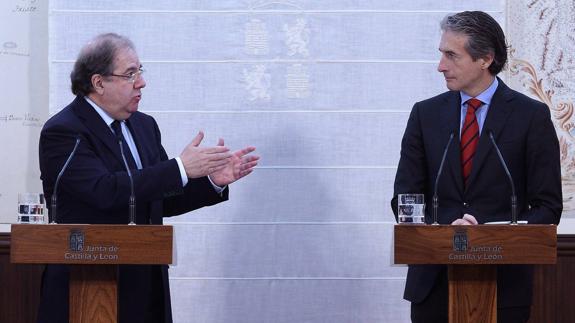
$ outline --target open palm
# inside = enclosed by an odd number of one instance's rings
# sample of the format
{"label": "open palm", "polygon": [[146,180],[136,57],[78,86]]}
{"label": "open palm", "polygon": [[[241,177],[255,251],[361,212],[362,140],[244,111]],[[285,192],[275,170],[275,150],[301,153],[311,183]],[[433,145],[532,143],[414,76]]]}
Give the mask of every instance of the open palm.
{"label": "open palm", "polygon": [[[247,155],[256,150],[252,146],[234,152],[227,165],[219,170],[210,174],[210,178],[213,182],[215,184],[221,187],[228,185],[251,173],[258,162],[260,156],[251,155]],[[223,141],[221,138],[217,145],[223,146]]]}

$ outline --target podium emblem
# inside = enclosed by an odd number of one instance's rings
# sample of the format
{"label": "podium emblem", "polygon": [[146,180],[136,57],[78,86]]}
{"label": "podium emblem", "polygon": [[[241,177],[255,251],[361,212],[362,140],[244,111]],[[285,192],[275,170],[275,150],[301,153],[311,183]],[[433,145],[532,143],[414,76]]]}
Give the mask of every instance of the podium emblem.
{"label": "podium emblem", "polygon": [[82,230],[71,230],[70,232],[69,241],[69,245],[70,251],[76,252],[80,252],[83,251],[84,247],[84,242],[85,238],[84,233]]}
{"label": "podium emblem", "polygon": [[466,230],[459,230],[455,232],[453,236],[453,251],[458,252],[463,252],[467,251],[468,245],[468,239]]}

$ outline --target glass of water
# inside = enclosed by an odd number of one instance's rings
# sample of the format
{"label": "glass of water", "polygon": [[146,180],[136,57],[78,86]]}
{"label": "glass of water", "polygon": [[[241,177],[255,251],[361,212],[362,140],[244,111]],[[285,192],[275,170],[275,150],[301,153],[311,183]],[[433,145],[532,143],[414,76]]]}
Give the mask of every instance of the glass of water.
{"label": "glass of water", "polygon": [[398,194],[398,219],[400,224],[425,224],[425,203],[424,194]]}
{"label": "glass of water", "polygon": [[45,202],[43,193],[19,193],[18,198],[18,223],[41,224],[45,223],[44,214]]}

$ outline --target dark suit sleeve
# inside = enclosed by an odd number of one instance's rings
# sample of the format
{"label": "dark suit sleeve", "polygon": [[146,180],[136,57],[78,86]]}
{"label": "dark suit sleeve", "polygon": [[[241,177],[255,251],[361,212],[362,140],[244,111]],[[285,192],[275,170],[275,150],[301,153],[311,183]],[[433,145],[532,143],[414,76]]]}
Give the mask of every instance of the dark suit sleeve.
{"label": "dark suit sleeve", "polygon": [[207,177],[200,177],[202,178],[190,179],[187,185],[183,189],[183,193],[165,198],[163,202],[164,204],[164,217],[179,215],[206,206],[213,205],[228,200],[229,192],[229,187],[226,187],[222,193],[217,193]]}
{"label": "dark suit sleeve", "polygon": [[[186,186],[182,187],[181,177],[178,169],[178,178],[176,181],[179,185],[172,190],[164,192],[163,197],[163,208],[162,212],[164,217],[179,215],[198,209],[205,206],[209,206],[228,200],[229,186],[221,194],[217,193],[207,177],[188,179]],[[168,160],[167,154],[161,143],[161,133],[155,120],[153,120],[154,132],[155,132],[156,144],[160,153],[160,160]]]}
{"label": "dark suit sleeve", "polygon": [[[51,194],[56,177],[70,152],[78,135],[81,139],[75,156],[69,165],[66,174],[62,177],[60,187],[62,197],[69,196],[94,209],[105,210],[124,207],[130,196],[130,184],[128,176],[120,161],[102,146],[97,143],[98,139],[93,137],[88,133],[77,132],[62,125],[46,126],[40,136],[40,163],[45,191]],[[136,198],[141,201],[148,201],[156,199],[162,199],[165,193],[177,190],[181,183],[177,162],[164,158],[157,163],[141,170],[134,170],[133,175]]]}
{"label": "dark suit sleeve", "polygon": [[530,209],[522,217],[527,219],[529,223],[538,224],[558,224],[559,222],[562,210],[562,197],[561,176],[560,153],[558,139],[550,115],[550,110],[544,105],[540,105],[537,110],[534,117],[531,122],[527,140],[526,154],[527,176],[526,180],[527,202]]}
{"label": "dark suit sleeve", "polygon": [[426,158],[420,119],[418,103],[416,103],[413,108],[409,117],[404,135],[402,140],[401,147],[400,158],[394,184],[394,195],[390,205],[397,221],[397,195],[404,193],[426,193],[426,188],[425,186],[428,178]]}
{"label": "dark suit sleeve", "polygon": [[[102,137],[83,127],[82,123],[72,118],[68,118],[63,122],[61,118],[47,123],[41,133],[39,151],[43,184],[47,197],[51,196],[56,177],[74,145],[77,136],[81,138],[76,154],[61,180],[59,188],[59,203],[64,209],[63,214],[77,214],[79,208],[88,208],[109,214],[127,207],[130,193],[130,181],[121,159],[113,153],[108,145],[103,144]],[[144,131],[140,132],[139,142],[141,149],[140,155],[148,161],[143,169],[132,170],[137,203],[141,205],[152,202],[161,202],[149,204],[153,208],[152,213],[167,216],[181,214],[205,206],[227,200],[227,189],[220,197],[210,185],[207,178],[190,180],[186,187],[182,187],[181,177],[178,165],[175,159],[169,159],[161,143],[161,134],[156,122],[150,117],[141,116],[137,121]]]}

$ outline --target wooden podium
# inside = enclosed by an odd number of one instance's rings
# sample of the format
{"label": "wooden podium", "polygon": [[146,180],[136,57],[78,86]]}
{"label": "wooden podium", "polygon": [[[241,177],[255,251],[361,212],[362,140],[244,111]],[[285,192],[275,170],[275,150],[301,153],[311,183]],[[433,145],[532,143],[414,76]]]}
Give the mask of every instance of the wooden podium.
{"label": "wooden podium", "polygon": [[403,224],[394,226],[394,264],[448,264],[449,296],[449,323],[476,322],[497,323],[497,264],[556,264],[557,237],[555,225],[486,225],[464,226],[442,225],[408,225]]}
{"label": "wooden podium", "polygon": [[12,263],[23,264],[70,264],[70,323],[105,322],[117,322],[117,266],[121,264],[172,264],[172,254],[173,226],[156,225],[96,225],[80,224],[76,225],[60,224],[51,225],[13,224],[11,228],[11,246],[10,255]]}

